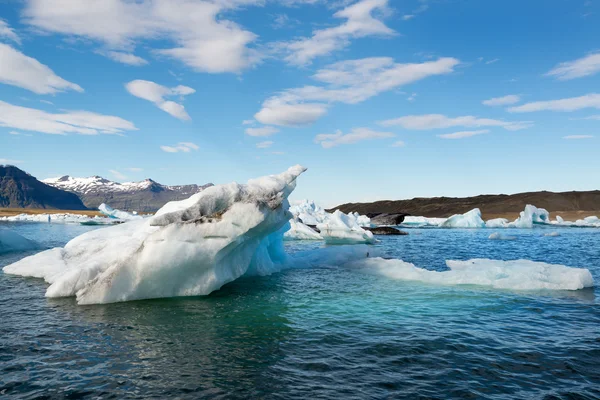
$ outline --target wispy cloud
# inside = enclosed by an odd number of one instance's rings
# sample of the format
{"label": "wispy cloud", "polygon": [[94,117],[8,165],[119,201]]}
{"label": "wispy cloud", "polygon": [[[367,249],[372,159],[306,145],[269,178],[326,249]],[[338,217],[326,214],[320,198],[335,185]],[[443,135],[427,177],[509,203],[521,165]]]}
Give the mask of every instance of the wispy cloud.
{"label": "wispy cloud", "polygon": [[569,136],[564,136],[563,139],[572,140],[585,139],[589,139],[595,137],[592,135],[567,135]]}
{"label": "wispy cloud", "polygon": [[248,119],[250,120],[244,120],[242,121],[242,125],[252,125],[256,123],[257,122],[253,119]]}
{"label": "wispy cloud", "polygon": [[394,142],[391,146],[392,147],[405,147],[406,145],[404,141],[398,141]]}
{"label": "wispy cloud", "polygon": [[476,135],[485,134],[490,132],[490,130],[484,129],[486,130],[465,131],[461,131],[449,134],[442,134],[437,136],[441,138],[444,139],[461,139],[474,136]]}
{"label": "wispy cloud", "polygon": [[140,66],[147,65],[148,61],[143,58],[130,53],[118,51],[99,51],[98,53],[102,55],[120,63],[132,66]]}
{"label": "wispy cloud", "polygon": [[520,100],[520,96],[518,95],[506,95],[506,96],[494,98],[489,99],[482,102],[482,104],[489,106],[501,106],[515,104],[519,102]]}
{"label": "wispy cloud", "polygon": [[245,133],[250,136],[270,136],[274,134],[279,132],[279,129],[271,126],[261,126],[263,127],[259,127],[253,128],[253,127],[245,129]]}
{"label": "wispy cloud", "polygon": [[350,133],[343,134],[341,130],[337,130],[335,134],[320,134],[315,137],[315,143],[320,143],[323,148],[330,148],[345,144],[353,144],[361,141],[394,137],[395,135],[390,132],[381,132],[366,128],[353,128]]}
{"label": "wispy cloud", "polygon": [[511,122],[500,120],[484,118],[480,118],[473,116],[462,116],[453,118],[440,114],[426,114],[424,115],[411,115],[398,118],[377,122],[383,126],[399,126],[406,129],[417,130],[426,130],[459,127],[475,128],[477,127],[496,126],[512,131],[529,128],[534,125],[532,121],[521,121]]}
{"label": "wispy cloud", "polygon": [[13,41],[18,44],[21,44],[21,40],[20,38],[16,33],[13,28],[10,27],[8,23],[4,20],[0,18],[0,38],[6,38]]}
{"label": "wispy cloud", "polygon": [[165,99],[165,97],[180,96],[181,99],[187,95],[195,93],[195,89],[186,86],[180,85],[170,88],[163,86],[151,81],[141,80],[134,80],[125,85],[128,92],[132,95],[151,102],[155,104],[159,108],[172,116],[181,120],[191,120],[183,105],[179,103]]}
{"label": "wispy cloud", "polygon": [[348,46],[351,39],[375,35],[390,36],[396,33],[384,24],[380,18],[374,16],[375,11],[386,12],[388,0],[361,0],[335,13],[333,17],[347,20],[343,24],[333,27],[314,31],[311,37],[276,44],[275,47],[287,53],[285,60],[289,63],[295,65],[309,65],[316,57],[327,55],[334,51],[338,51]]}
{"label": "wispy cloud", "polygon": [[343,61],[329,65],[319,71],[312,77],[323,84],[320,86],[306,86],[285,90],[268,99],[264,102],[260,111],[254,115],[256,120],[265,124],[284,126],[298,126],[309,125],[327,113],[328,108],[334,103],[339,102],[349,104],[357,104],[379,94],[432,76],[450,74],[459,63],[458,59],[450,58],[441,58],[435,61],[419,63],[403,64],[395,63],[393,59],[388,57],[378,57]]}
{"label": "wispy cloud", "polygon": [[520,106],[508,108],[508,112],[514,112],[518,113],[542,111],[550,111],[569,112],[589,108],[593,108],[600,109],[600,94],[592,93],[583,96],[546,101],[540,101],[527,103]]}
{"label": "wispy cloud", "polygon": [[58,76],[47,66],[6,44],[0,43],[0,83],[16,86],[33,92],[39,94],[52,94],[63,91],[72,90],[79,92],[84,92],[81,87]]}
{"label": "wispy cloud", "polygon": [[271,147],[274,143],[273,141],[264,141],[256,144],[256,147],[262,149]]}
{"label": "wispy cloud", "polygon": [[198,150],[199,146],[191,142],[180,142],[176,145],[172,146],[160,146],[161,149],[166,152],[171,153],[176,153],[181,152],[188,153],[192,151],[193,150]]}
{"label": "wispy cloud", "polygon": [[115,178],[121,180],[125,180],[129,178],[117,170],[112,169],[108,171],[115,177]]}
{"label": "wispy cloud", "polygon": [[4,158],[0,158],[0,165],[14,165],[23,163],[23,161],[22,160],[8,159]]}
{"label": "wispy cloud", "polygon": [[600,72],[600,52],[595,52],[576,60],[562,63],[558,65],[552,70],[545,74],[545,76],[554,77],[559,80],[569,80],[583,77],[593,75]]}
{"label": "wispy cloud", "polygon": [[16,106],[0,100],[0,126],[21,130],[32,131],[50,134],[63,134],[74,133],[87,135],[106,134],[121,134],[126,131],[138,130],[133,123],[119,117],[94,113],[87,111],[65,111],[61,113],[49,113],[38,109]]}
{"label": "wispy cloud", "polygon": [[487,65],[492,64],[497,62],[501,59],[498,58],[494,58],[496,59],[489,60],[484,63],[487,64],[489,64]]}

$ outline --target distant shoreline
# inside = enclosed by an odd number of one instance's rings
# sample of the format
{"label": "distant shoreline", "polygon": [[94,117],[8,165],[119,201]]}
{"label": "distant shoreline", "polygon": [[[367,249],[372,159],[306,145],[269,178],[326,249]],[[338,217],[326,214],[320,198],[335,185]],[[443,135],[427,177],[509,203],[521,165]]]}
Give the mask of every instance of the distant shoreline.
{"label": "distant shoreline", "polygon": [[69,210],[47,209],[20,208],[0,208],[0,217],[6,217],[15,216],[21,214],[39,215],[40,214],[70,214],[85,215],[89,217],[102,216],[103,214],[96,210]]}

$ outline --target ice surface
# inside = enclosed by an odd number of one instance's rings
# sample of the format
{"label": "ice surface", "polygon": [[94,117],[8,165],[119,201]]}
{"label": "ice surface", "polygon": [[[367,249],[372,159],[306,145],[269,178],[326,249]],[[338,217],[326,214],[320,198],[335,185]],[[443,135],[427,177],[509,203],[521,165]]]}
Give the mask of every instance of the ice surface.
{"label": "ice surface", "polygon": [[492,287],[496,289],[533,290],[547,289],[552,290],[576,290],[594,286],[594,280],[589,270],[526,260],[507,261],[484,259],[474,259],[466,261],[457,261],[449,260],[445,262],[450,270],[446,271],[432,271],[417,267],[410,263],[395,259],[370,258],[349,264],[349,266],[357,267],[366,272],[385,276],[394,279],[406,281],[416,281],[440,285],[476,285]]}
{"label": "ice surface", "polygon": [[138,219],[142,219],[143,217],[139,215],[116,209],[114,209],[108,205],[103,202],[98,208],[101,213],[109,217],[125,221],[129,221]]}
{"label": "ice surface", "polygon": [[38,249],[40,247],[36,242],[26,238],[8,229],[0,229],[0,254],[11,252],[25,251],[30,250]]}
{"label": "ice surface", "polygon": [[295,187],[296,179],[306,169],[297,165],[283,173],[252,180],[245,185],[234,183],[210,187],[187,200],[167,203],[153,218],[136,220],[123,224],[88,232],[72,240],[63,248],[56,248],[26,258],[4,268],[6,274],[41,277],[51,284],[45,295],[49,297],[76,296],[78,304],[104,303],[162,297],[206,295],[245,274],[269,274],[286,266],[281,229],[290,219],[288,196]]}
{"label": "ice surface", "polygon": [[114,220],[103,217],[93,217],[93,218],[83,215],[66,213],[56,214],[27,214],[23,213],[15,216],[0,217],[0,221],[16,222],[53,223],[60,223],[73,224],[86,223],[91,221],[100,224],[110,224],[115,222]]}
{"label": "ice surface", "polygon": [[532,205],[527,204],[525,208],[520,214],[519,218],[513,222],[509,224],[509,227],[524,228],[532,228],[534,224],[550,224],[550,219],[548,211],[542,208],[538,208]]}
{"label": "ice surface", "polygon": [[415,227],[424,226],[439,226],[445,222],[447,218],[431,218],[420,216],[405,216],[404,220],[401,225],[410,226],[417,226]]}
{"label": "ice surface", "polygon": [[333,244],[371,243],[375,242],[373,234],[369,231],[364,230],[358,223],[357,218],[354,214],[345,214],[337,209],[336,211],[327,218],[324,222],[317,224],[321,236],[325,239],[326,243]]}
{"label": "ice surface", "polygon": [[508,226],[509,222],[509,220],[504,218],[495,218],[497,219],[492,219],[485,222],[486,227],[489,228],[504,228]]}
{"label": "ice surface", "polygon": [[284,234],[284,240],[323,240],[322,236],[314,230],[301,222],[300,222],[293,219],[289,221],[291,227]]}
{"label": "ice surface", "polygon": [[296,217],[305,225],[316,225],[319,223],[323,222],[327,219],[329,214],[323,208],[318,205],[313,201],[303,200],[290,207],[290,212]]}
{"label": "ice surface", "polygon": [[552,232],[548,233],[545,233],[544,236],[549,237],[556,237],[560,236],[560,233],[558,232]]}
{"label": "ice surface", "polygon": [[481,216],[481,212],[479,208],[474,208],[476,209],[471,210],[464,214],[457,214],[450,217],[439,226],[445,228],[482,228],[486,226],[486,223],[482,220]]}
{"label": "ice surface", "polygon": [[489,235],[488,239],[493,240],[508,240],[506,241],[516,240],[516,238],[517,237],[513,236],[506,235],[496,232]]}

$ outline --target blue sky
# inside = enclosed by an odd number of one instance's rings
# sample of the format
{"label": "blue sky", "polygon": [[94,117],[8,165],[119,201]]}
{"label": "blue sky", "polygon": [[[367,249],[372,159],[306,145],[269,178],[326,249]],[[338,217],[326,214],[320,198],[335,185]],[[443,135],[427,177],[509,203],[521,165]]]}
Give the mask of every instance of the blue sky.
{"label": "blue sky", "polygon": [[13,163],[41,179],[66,174],[74,176],[100,175],[118,181],[137,181],[148,177],[166,184],[244,181],[252,177],[278,172],[298,162],[309,168],[293,197],[314,199],[327,206],[345,202],[437,196],[460,196],[540,190],[588,190],[600,187],[600,1],[361,0],[357,1],[295,0],[162,0],[133,2],[124,0],[0,0],[0,163]]}

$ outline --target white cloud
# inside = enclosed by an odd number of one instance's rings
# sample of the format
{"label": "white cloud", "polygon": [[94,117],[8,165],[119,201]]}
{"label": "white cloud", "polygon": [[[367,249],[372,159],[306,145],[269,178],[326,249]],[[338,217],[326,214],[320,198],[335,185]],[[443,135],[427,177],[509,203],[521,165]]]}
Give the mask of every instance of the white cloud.
{"label": "white cloud", "polygon": [[120,180],[125,180],[129,178],[120,172],[116,170],[112,170],[112,169],[108,171],[116,178]]}
{"label": "white cloud", "polygon": [[405,21],[409,20],[414,18],[416,16],[413,14],[405,14],[407,15],[403,15],[402,18]]}
{"label": "white cloud", "polygon": [[407,99],[408,101],[413,102],[416,100],[417,94],[418,93],[412,93]]}
{"label": "white cloud", "polygon": [[512,131],[529,128],[534,125],[532,121],[525,121],[509,122],[501,120],[482,118],[478,118],[474,116],[464,116],[453,118],[440,114],[426,114],[424,115],[412,115],[388,120],[380,121],[379,124],[383,126],[399,126],[406,129],[417,130],[441,129],[455,127],[463,127],[472,128],[490,126],[496,126]]}
{"label": "white cloud", "polygon": [[135,167],[131,167],[126,169],[132,172],[141,172],[144,170],[141,168]]}
{"label": "white cloud", "polygon": [[83,89],[78,85],[70,82],[58,76],[47,66],[32,58],[25,55],[19,51],[8,45],[0,43],[0,83],[16,86],[33,92],[39,94],[53,94],[61,91],[72,90],[83,92]]}
{"label": "white cloud", "polygon": [[564,136],[563,139],[572,140],[583,139],[587,139],[595,137],[592,135],[567,135],[569,136]]}
{"label": "white cloud", "polygon": [[244,120],[242,121],[242,125],[251,125],[255,124],[256,121],[254,119],[250,119],[248,120]]}
{"label": "white cloud", "polygon": [[487,129],[484,130],[466,131],[461,131],[449,134],[442,134],[437,136],[444,139],[460,139],[469,137],[477,135],[489,133],[491,131]]}
{"label": "white cloud", "polygon": [[274,134],[279,132],[279,129],[276,128],[271,126],[261,126],[263,127],[251,128],[247,128],[245,131],[246,134],[250,136],[257,136],[261,137],[264,136],[270,136]]}
{"label": "white cloud", "polygon": [[12,165],[19,164],[23,162],[22,160],[16,160],[12,159],[0,158],[0,165]]}
{"label": "white cloud", "polygon": [[171,153],[185,152],[186,153],[190,152],[193,150],[198,150],[199,146],[191,142],[179,142],[177,145],[173,146],[160,146],[161,149],[166,152]]}
{"label": "white cloud", "polygon": [[121,134],[125,131],[138,130],[133,123],[116,116],[104,115],[86,111],[65,111],[61,113],[48,113],[38,109],[16,106],[0,100],[0,126],[17,129],[52,134],[62,134],[75,133],[87,135],[104,134]]}
{"label": "white cloud", "polygon": [[195,89],[181,85],[171,88],[166,87],[150,81],[142,80],[135,80],[126,84],[125,86],[128,92],[135,96],[151,102],[164,111],[181,120],[191,120],[183,105],[172,101],[165,100],[165,97],[174,96],[179,96],[182,98],[187,95],[195,93]]}
{"label": "white cloud", "polygon": [[40,102],[46,104],[50,105],[54,105],[54,103],[50,101],[41,99]]}
{"label": "white cloud", "polygon": [[492,64],[497,62],[501,59],[496,58],[496,59],[489,60],[484,63],[487,64],[489,64],[487,65]]}
{"label": "white cloud", "polygon": [[570,98],[546,101],[540,101],[527,103],[523,105],[509,108],[508,112],[515,112],[519,113],[524,112],[547,111],[552,111],[569,112],[587,108],[593,108],[600,109],[600,94],[593,93],[582,96]]}
{"label": "white cloud", "polygon": [[320,143],[323,148],[330,148],[345,144],[353,144],[361,141],[394,137],[395,135],[389,132],[380,132],[372,130],[368,128],[353,128],[349,134],[343,134],[341,130],[337,130],[335,134],[320,134],[315,137],[315,143]]}
{"label": "white cloud", "polygon": [[271,147],[274,143],[273,141],[264,141],[262,142],[258,143],[257,142],[256,147],[262,149]]}
{"label": "white cloud", "polygon": [[482,102],[482,104],[489,106],[501,106],[514,104],[519,102],[520,100],[520,96],[518,95],[506,95],[506,96],[494,98],[489,99]]}
{"label": "white cloud", "polygon": [[6,38],[15,42],[18,44],[21,44],[21,40],[19,36],[15,33],[14,29],[10,28],[9,24],[7,22],[0,18],[0,38]]}
{"label": "white cloud", "polygon": [[132,53],[138,44],[150,45],[151,42],[163,48],[153,50],[156,54],[173,58],[198,71],[211,73],[238,72],[260,61],[259,54],[248,46],[258,37],[231,21],[222,18],[223,14],[245,5],[263,5],[261,0],[224,0],[202,1],[176,0],[140,0],[136,1],[122,0],[28,0],[24,12],[24,22],[46,32],[86,38],[100,42],[106,50]]}
{"label": "white cloud", "polygon": [[599,120],[600,122],[600,115],[592,115],[587,117],[581,118],[584,120]]}
{"label": "white cloud", "polygon": [[406,145],[404,141],[398,141],[394,142],[391,146],[392,147],[405,147],[405,145]]}
{"label": "white cloud", "polygon": [[12,135],[21,135],[21,133],[17,131],[10,131],[9,134]]}
{"label": "white cloud", "polygon": [[552,70],[545,74],[545,76],[555,77],[559,80],[568,80],[593,75],[600,72],[600,52],[596,52],[576,60],[562,63],[558,65]]}
{"label": "white cloud", "polygon": [[131,53],[116,51],[109,51],[107,52],[101,52],[99,53],[113,60],[127,65],[136,66],[140,66],[148,64],[148,61],[141,57],[135,55]]}
{"label": "white cloud", "polygon": [[395,63],[391,57],[378,57],[344,61],[329,65],[317,72],[312,78],[324,84],[320,86],[306,86],[286,90],[268,99],[263,103],[262,108],[254,117],[261,123],[285,126],[298,126],[311,124],[326,113],[330,103],[338,102],[353,104],[359,103],[379,94],[416,81],[432,76],[451,73],[459,61],[453,58],[441,58],[435,61],[419,63],[403,64]]}
{"label": "white cloud", "polygon": [[314,31],[312,37],[276,44],[276,48],[282,49],[288,54],[284,59],[292,65],[309,65],[314,58],[332,53],[334,51],[343,49],[350,44],[350,39],[376,35],[388,36],[396,34],[379,19],[373,16],[373,12],[386,12],[388,0],[361,0],[335,13],[333,17],[347,20],[343,24],[333,27]]}

